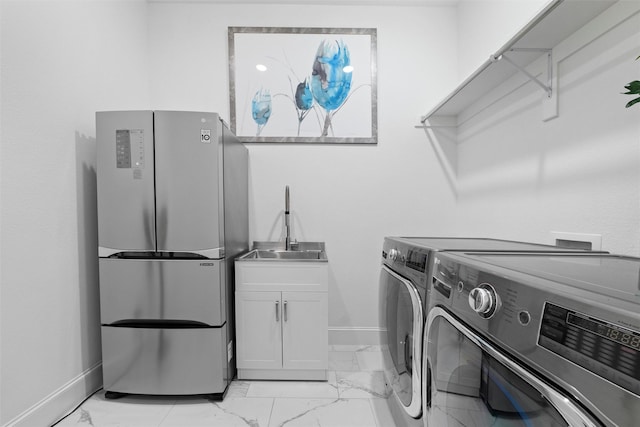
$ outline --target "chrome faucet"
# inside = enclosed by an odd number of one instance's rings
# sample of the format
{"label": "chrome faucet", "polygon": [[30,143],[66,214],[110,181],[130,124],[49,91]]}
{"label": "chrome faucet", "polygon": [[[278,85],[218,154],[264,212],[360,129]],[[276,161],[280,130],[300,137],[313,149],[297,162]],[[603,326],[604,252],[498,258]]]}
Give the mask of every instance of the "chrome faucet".
{"label": "chrome faucet", "polygon": [[290,232],[290,203],[289,186],[287,185],[285,189],[285,213],[284,211],[285,219],[285,230],[286,234],[285,239],[285,250],[290,250],[291,243]]}

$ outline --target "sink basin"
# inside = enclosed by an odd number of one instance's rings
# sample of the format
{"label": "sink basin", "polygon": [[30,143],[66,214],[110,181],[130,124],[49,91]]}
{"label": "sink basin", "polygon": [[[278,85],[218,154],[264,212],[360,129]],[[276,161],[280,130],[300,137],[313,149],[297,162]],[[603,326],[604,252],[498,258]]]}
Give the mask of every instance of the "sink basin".
{"label": "sink basin", "polygon": [[308,250],[310,251],[298,250],[294,251],[276,250],[252,250],[247,256],[248,258],[267,259],[297,260],[317,260],[326,259],[326,254],[322,251]]}
{"label": "sink basin", "polygon": [[319,242],[301,242],[296,245],[296,250],[286,250],[276,243],[269,245],[270,242],[254,242],[254,249],[237,259],[237,261],[254,261],[258,260],[263,261],[314,261],[327,262],[327,257],[323,243]]}

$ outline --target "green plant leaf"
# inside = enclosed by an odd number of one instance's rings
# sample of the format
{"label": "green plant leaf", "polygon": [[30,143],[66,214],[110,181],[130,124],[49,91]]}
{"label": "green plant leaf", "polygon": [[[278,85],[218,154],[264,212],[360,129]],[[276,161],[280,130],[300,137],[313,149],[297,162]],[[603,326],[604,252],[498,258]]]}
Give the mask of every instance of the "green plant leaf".
{"label": "green plant leaf", "polygon": [[636,98],[627,103],[625,107],[628,108],[635,104],[640,102],[640,97]]}
{"label": "green plant leaf", "polygon": [[640,94],[640,81],[636,80],[631,82],[624,87],[629,91],[623,94]]}

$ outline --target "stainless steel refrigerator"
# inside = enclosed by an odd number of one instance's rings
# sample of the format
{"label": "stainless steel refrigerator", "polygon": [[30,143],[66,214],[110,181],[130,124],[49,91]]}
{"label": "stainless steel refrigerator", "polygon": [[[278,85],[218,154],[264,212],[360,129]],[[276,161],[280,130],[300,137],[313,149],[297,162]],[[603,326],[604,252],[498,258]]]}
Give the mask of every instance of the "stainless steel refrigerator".
{"label": "stainless steel refrigerator", "polygon": [[104,390],[110,398],[128,394],[174,395],[183,394],[204,394],[221,399],[235,374],[233,311],[234,258],[248,250],[248,152],[216,113],[165,111],[115,111],[96,113],[100,301]]}

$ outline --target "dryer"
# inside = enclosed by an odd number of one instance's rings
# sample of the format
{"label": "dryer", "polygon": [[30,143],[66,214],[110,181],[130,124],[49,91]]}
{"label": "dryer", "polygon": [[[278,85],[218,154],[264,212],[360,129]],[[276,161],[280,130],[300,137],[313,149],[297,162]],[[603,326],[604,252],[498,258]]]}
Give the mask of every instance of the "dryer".
{"label": "dryer", "polygon": [[640,258],[601,254],[541,254],[439,253],[434,261],[435,267],[430,283],[430,306],[424,331],[423,398],[423,426],[495,425],[514,426],[632,426],[640,419]]}

